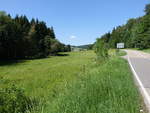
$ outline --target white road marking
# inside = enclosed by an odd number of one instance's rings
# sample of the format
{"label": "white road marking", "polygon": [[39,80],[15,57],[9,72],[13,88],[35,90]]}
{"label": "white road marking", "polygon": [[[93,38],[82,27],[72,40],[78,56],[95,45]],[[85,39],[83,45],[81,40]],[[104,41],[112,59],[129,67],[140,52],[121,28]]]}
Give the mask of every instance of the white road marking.
{"label": "white road marking", "polygon": [[148,93],[144,87],[136,72],[133,66],[132,65],[131,61],[129,57],[129,55],[127,55],[128,57],[128,61],[132,71],[140,87],[142,92],[141,92],[143,95],[145,99],[146,102],[147,100],[146,105],[147,106],[149,113],[150,113],[150,97]]}

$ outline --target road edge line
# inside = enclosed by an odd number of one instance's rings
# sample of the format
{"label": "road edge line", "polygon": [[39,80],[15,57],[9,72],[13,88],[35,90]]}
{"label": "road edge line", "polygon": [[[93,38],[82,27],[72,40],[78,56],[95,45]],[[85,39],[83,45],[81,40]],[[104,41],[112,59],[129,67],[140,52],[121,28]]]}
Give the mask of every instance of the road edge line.
{"label": "road edge line", "polygon": [[144,87],[141,81],[138,76],[138,75],[135,70],[128,55],[127,54],[127,58],[132,71],[139,85],[140,89],[139,89],[141,93],[144,98],[145,103],[149,113],[150,113],[150,97],[148,93]]}

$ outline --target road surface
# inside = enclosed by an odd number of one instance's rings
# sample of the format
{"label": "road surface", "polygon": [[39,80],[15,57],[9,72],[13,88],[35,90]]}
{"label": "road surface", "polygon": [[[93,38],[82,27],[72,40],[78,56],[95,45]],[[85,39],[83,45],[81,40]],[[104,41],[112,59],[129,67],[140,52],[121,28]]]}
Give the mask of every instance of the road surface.
{"label": "road surface", "polygon": [[150,54],[135,50],[125,50],[127,53],[127,58],[130,65],[132,71],[134,75],[137,82],[139,88],[144,98],[144,100],[148,109],[149,113],[150,111]]}

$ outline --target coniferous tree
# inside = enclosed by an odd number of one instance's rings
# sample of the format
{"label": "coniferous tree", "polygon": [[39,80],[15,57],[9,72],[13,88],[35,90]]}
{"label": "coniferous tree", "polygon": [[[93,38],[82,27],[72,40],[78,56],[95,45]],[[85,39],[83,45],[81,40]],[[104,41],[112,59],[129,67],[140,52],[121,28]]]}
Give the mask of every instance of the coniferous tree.
{"label": "coniferous tree", "polygon": [[49,55],[50,54],[55,54],[60,51],[64,51],[65,49],[64,50],[65,45],[56,40],[55,34],[53,28],[54,27],[49,28],[47,27],[45,22],[33,19],[30,22],[28,19],[25,15],[23,16],[18,16],[17,14],[15,18],[13,18],[9,15],[8,15],[4,12],[0,12],[0,53],[0,58],[10,59],[27,58],[34,58],[45,57]]}
{"label": "coniferous tree", "polygon": [[150,4],[147,4],[145,8],[145,13],[147,14],[143,16],[138,18],[133,19],[133,18],[128,20],[127,24],[120,26],[117,27],[113,29],[109,36],[110,36],[109,41],[108,40],[107,42],[108,38],[107,34],[103,35],[100,39],[102,40],[106,40],[104,42],[108,44],[110,48],[116,48],[116,44],[121,42],[125,43],[125,47],[131,48],[135,48],[144,49],[150,48]]}
{"label": "coniferous tree", "polygon": [[149,15],[150,13],[150,4],[147,4],[144,11],[145,11],[146,15]]}

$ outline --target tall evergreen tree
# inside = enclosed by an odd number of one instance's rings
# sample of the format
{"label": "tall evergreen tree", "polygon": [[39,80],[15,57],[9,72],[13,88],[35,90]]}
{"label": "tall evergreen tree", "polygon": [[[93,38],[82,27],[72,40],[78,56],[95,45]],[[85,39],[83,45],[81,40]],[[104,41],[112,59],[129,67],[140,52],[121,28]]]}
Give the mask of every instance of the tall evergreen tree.
{"label": "tall evergreen tree", "polygon": [[4,12],[0,12],[0,53],[0,58],[7,58],[11,59],[22,58],[34,58],[45,57],[52,53],[53,54],[55,54],[60,51],[64,51],[64,47],[66,46],[62,46],[63,44],[56,40],[55,34],[53,28],[54,27],[49,28],[47,27],[45,22],[33,19],[30,22],[26,16],[18,16],[17,14],[15,18],[13,18],[9,15],[8,15]]}
{"label": "tall evergreen tree", "polygon": [[150,4],[147,4],[145,8],[145,11],[146,15],[150,15]]}

